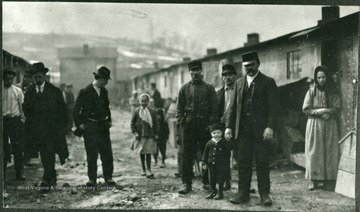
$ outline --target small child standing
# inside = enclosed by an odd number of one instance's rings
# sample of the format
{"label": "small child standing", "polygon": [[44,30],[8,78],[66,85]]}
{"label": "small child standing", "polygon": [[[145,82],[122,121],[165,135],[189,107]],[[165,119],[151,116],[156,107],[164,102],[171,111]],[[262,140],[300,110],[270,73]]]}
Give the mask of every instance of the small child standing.
{"label": "small child standing", "polygon": [[[223,128],[221,124],[214,124],[210,126],[210,130],[212,139],[207,143],[204,150],[202,159],[203,163],[203,169],[209,169],[210,183],[212,189],[212,193],[205,198],[210,199],[214,198],[215,200],[219,200],[224,198],[223,192],[224,188],[224,182],[227,175],[227,163],[231,149],[231,145],[230,141],[225,140],[223,136]],[[218,184],[219,189],[217,191],[216,184]]]}
{"label": "small child standing", "polygon": [[[145,93],[139,96],[141,106],[135,109],[132,115],[131,122],[131,129],[137,142],[135,146],[134,144],[133,150],[140,154],[141,163],[143,171],[142,175],[152,179],[154,178],[154,174],[152,174],[151,169],[151,155],[157,152],[157,145],[155,141],[158,137],[158,126],[156,117],[154,109],[148,107],[150,98],[149,94],[145,94]],[[146,165],[144,164],[146,160]]]}
{"label": "small child standing", "polygon": [[155,163],[157,163],[158,154],[159,150],[162,156],[162,163],[160,166],[160,168],[162,168],[166,167],[165,163],[166,155],[166,146],[169,136],[169,129],[168,124],[165,119],[164,110],[160,108],[157,108],[156,111],[156,115],[158,123],[159,129],[158,137],[157,142],[158,151],[154,154]]}

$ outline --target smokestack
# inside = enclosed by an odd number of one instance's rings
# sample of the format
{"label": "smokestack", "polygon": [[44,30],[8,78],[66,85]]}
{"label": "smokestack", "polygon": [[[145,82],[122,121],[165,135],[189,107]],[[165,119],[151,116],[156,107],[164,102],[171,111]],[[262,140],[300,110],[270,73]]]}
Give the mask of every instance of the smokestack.
{"label": "smokestack", "polygon": [[337,6],[330,6],[326,7],[322,7],[322,19],[318,21],[318,25],[330,22],[335,20],[339,18],[340,17],[339,12],[339,7]]}
{"label": "smokestack", "polygon": [[207,50],[207,56],[216,55],[217,53],[217,49],[215,48],[210,48],[208,49]]}
{"label": "smokestack", "polygon": [[191,58],[189,57],[184,57],[183,60],[183,62],[190,62],[191,60]]}
{"label": "smokestack", "polygon": [[88,44],[84,44],[83,49],[83,53],[84,55],[88,55],[90,53],[89,46]]}
{"label": "smokestack", "polygon": [[258,44],[259,42],[259,34],[257,33],[249,33],[251,34],[247,34],[247,43],[244,44],[244,46],[248,46]]}

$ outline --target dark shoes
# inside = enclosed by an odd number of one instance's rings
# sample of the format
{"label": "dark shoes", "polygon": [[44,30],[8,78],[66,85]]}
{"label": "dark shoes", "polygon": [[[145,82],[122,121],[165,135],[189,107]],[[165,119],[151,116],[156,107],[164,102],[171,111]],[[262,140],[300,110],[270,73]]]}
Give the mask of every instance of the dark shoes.
{"label": "dark shoes", "polygon": [[250,201],[250,197],[249,195],[245,195],[241,193],[239,194],[233,198],[229,200],[231,201],[230,202],[234,204],[238,204],[245,203]]}
{"label": "dark shoes", "polygon": [[263,204],[265,206],[271,206],[273,202],[272,201],[272,200],[268,194],[263,194],[259,197],[261,197],[261,204]]}
{"label": "dark shoes", "polygon": [[110,186],[115,186],[115,181],[112,179],[108,179],[104,181],[106,182],[106,184]]}
{"label": "dark shoes", "polygon": [[154,179],[154,174],[150,174],[150,175],[145,176],[150,179]]}
{"label": "dark shoes", "polygon": [[220,200],[224,198],[224,196],[222,192],[220,192],[213,198],[216,200]]}
{"label": "dark shoes", "polygon": [[23,175],[22,173],[20,174],[16,174],[16,180],[23,181],[27,180],[26,179]]}
{"label": "dark shoes", "polygon": [[95,187],[96,185],[96,181],[94,180],[88,180],[90,181],[86,182],[86,186],[91,187]]}
{"label": "dark shoes", "polygon": [[215,191],[213,192],[207,196],[206,195],[206,199],[212,199],[217,195],[217,191]]}
{"label": "dark shoes", "polygon": [[191,184],[183,184],[182,188],[180,189],[178,193],[181,194],[188,194],[192,189],[192,188]]}
{"label": "dark shoes", "polygon": [[224,191],[230,190],[231,189],[231,185],[230,181],[227,180],[226,182],[225,180]]}

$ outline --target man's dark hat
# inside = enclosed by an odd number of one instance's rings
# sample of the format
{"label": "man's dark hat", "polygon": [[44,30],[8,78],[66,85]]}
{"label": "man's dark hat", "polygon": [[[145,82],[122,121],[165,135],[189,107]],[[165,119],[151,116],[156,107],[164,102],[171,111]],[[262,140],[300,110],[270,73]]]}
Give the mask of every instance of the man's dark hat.
{"label": "man's dark hat", "polygon": [[226,64],[222,66],[222,75],[231,74],[235,74],[235,75],[237,74],[236,70],[234,66],[230,64]]}
{"label": "man's dark hat", "polygon": [[223,131],[224,129],[223,125],[219,123],[215,123],[215,124],[210,125],[209,129],[210,133],[216,130],[220,130]]}
{"label": "man's dark hat", "polygon": [[49,71],[49,69],[45,67],[43,63],[41,62],[37,62],[39,63],[34,63],[31,68],[31,71],[32,75],[36,73],[41,72],[45,74]]}
{"label": "man's dark hat", "polygon": [[103,66],[99,68],[96,73],[94,71],[93,73],[94,75],[104,79],[111,79],[110,76],[110,70],[104,66]]}
{"label": "man's dark hat", "polygon": [[16,76],[16,72],[10,67],[5,67],[3,70],[3,75],[12,74],[10,75]]}
{"label": "man's dark hat", "polygon": [[202,68],[202,65],[200,61],[196,60],[193,60],[195,61],[190,61],[192,62],[188,63],[188,69],[190,70],[196,68]]}
{"label": "man's dark hat", "polygon": [[253,52],[249,52],[242,55],[242,63],[243,65],[247,65],[250,64],[259,59],[258,56],[257,52],[255,51],[251,51]]}

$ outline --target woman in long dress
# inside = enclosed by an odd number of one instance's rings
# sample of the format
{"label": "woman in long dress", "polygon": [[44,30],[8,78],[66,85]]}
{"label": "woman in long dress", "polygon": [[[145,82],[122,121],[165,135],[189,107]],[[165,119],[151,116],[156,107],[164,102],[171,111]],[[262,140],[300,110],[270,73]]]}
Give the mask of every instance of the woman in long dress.
{"label": "woman in long dress", "polygon": [[305,143],[306,169],[305,177],[310,180],[310,183],[308,189],[313,190],[318,187],[319,182],[323,182],[325,186],[330,185],[336,181],[340,154],[340,148],[338,142],[338,129],[335,116],[340,111],[340,99],[337,93],[331,83],[331,76],[327,67],[323,66],[319,66],[315,68],[314,77],[315,84],[308,91],[304,100],[303,107],[303,111],[308,117],[306,128]]}
{"label": "woman in long dress", "polygon": [[133,145],[133,150],[140,154],[141,161],[143,173],[142,175],[148,178],[155,178],[151,171],[151,155],[157,152],[157,145],[155,140],[158,136],[158,126],[155,111],[151,108],[148,107],[150,98],[149,94],[143,94],[139,96],[140,103],[140,107],[136,108],[132,115],[131,124],[131,129],[134,134],[135,139],[136,139]]}

